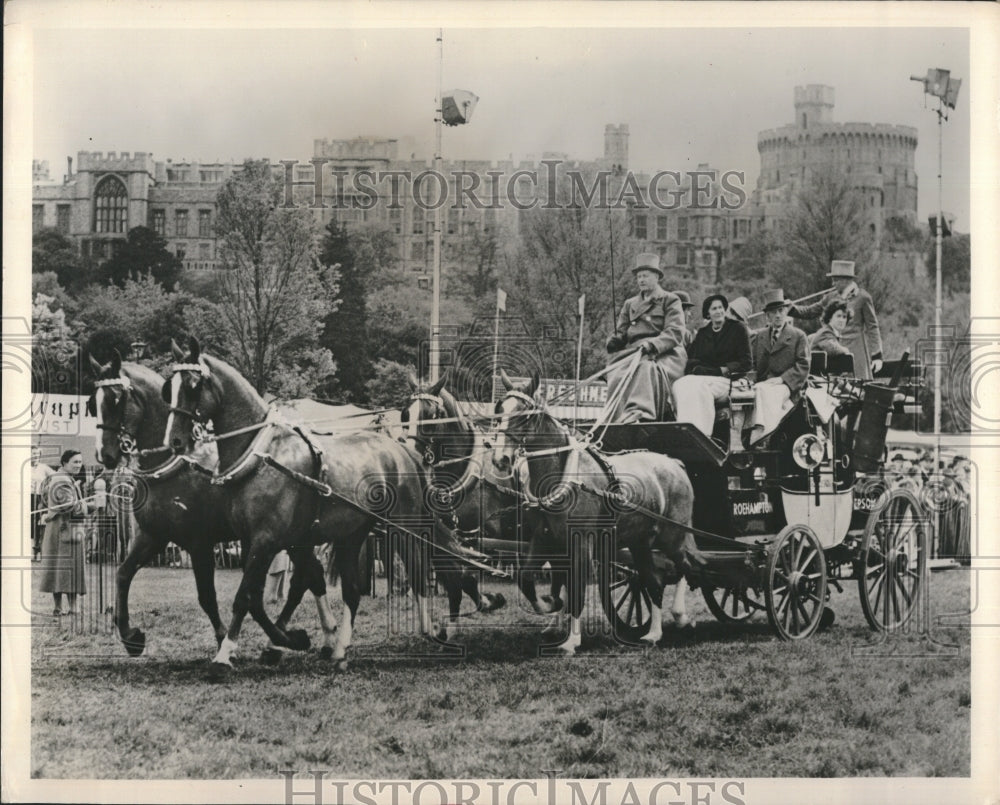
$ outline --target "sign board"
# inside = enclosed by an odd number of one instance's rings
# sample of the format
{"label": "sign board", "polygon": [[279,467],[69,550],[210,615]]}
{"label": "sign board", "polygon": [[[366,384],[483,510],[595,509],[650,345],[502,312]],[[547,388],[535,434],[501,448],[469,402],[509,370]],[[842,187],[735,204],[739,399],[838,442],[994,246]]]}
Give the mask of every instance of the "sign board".
{"label": "sign board", "polygon": [[[562,378],[544,378],[540,380],[539,390],[548,404],[556,404],[560,406],[573,406],[577,403],[576,396],[576,385],[575,381]],[[608,394],[607,384],[603,382],[581,382],[579,390],[579,407],[603,408],[607,400]],[[498,399],[503,397],[503,387],[498,376],[494,385]],[[519,377],[511,377],[515,383],[526,383],[529,378]]]}
{"label": "sign board", "polygon": [[48,394],[33,394],[31,402],[32,428],[34,434],[58,436],[76,436],[93,439],[98,433],[96,417],[89,416],[86,411],[87,396]]}

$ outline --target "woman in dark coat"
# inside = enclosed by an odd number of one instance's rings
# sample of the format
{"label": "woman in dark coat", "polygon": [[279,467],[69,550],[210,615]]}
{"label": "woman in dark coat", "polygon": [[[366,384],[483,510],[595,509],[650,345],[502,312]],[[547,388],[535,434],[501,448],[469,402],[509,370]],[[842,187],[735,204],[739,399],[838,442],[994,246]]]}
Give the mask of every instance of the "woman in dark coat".
{"label": "woman in dark coat", "polygon": [[828,304],[822,315],[823,326],[810,337],[810,346],[811,350],[826,352],[828,356],[843,355],[849,355],[853,353],[845,346],[841,342],[842,333],[848,321],[848,308],[847,303],[841,300],[836,300]]}
{"label": "woman in dark coat", "polygon": [[700,328],[688,350],[688,357],[685,376],[674,383],[674,392],[677,409],[677,421],[691,423],[707,436],[711,435],[715,419],[715,406],[717,401],[728,400],[732,381],[740,378],[752,368],[748,329],[739,322],[726,316],[728,301],[723,294],[714,294],[703,302],[703,317],[709,321]]}
{"label": "woman in dark coat", "polygon": [[40,592],[53,593],[55,615],[62,615],[62,595],[66,594],[68,601],[68,614],[76,614],[76,597],[86,593],[84,565],[87,505],[75,480],[84,464],[79,451],[67,450],[62,455],[60,468],[48,480],[45,496],[48,510],[42,549]]}

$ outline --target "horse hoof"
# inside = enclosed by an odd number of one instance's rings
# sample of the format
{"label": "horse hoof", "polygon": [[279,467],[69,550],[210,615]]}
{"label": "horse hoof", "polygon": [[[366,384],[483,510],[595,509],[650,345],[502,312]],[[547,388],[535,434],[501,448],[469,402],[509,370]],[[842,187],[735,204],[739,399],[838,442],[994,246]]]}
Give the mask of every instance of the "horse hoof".
{"label": "horse hoof", "polygon": [[824,630],[829,628],[834,624],[836,617],[835,613],[830,607],[825,607],[821,616],[818,628],[820,630]]}
{"label": "horse hoof", "polygon": [[287,631],[288,643],[288,647],[295,651],[305,651],[309,649],[311,645],[310,639],[306,631],[301,629],[296,629]]}
{"label": "horse hoof", "polygon": [[135,657],[139,656],[144,652],[146,641],[144,633],[140,630],[136,628],[131,630],[128,635],[123,641],[126,650],[129,655]]}
{"label": "horse hoof", "polygon": [[498,593],[496,594],[486,594],[485,596],[488,602],[481,610],[484,613],[491,613],[503,608],[506,604],[506,599],[502,594]]}
{"label": "horse hoof", "polygon": [[333,647],[324,645],[319,652],[319,658],[323,661],[327,662],[333,659],[334,653]]}
{"label": "horse hoof", "polygon": [[209,667],[208,680],[211,682],[221,682],[229,679],[233,672],[232,666],[226,663],[212,662]]}
{"label": "horse hoof", "polygon": [[282,657],[282,653],[279,649],[272,647],[267,647],[262,652],[260,656],[260,662],[265,665],[270,666],[278,665],[281,661]]}
{"label": "horse hoof", "polygon": [[348,663],[346,659],[342,659],[336,663],[334,667],[336,671],[341,672],[346,672],[348,669]]}

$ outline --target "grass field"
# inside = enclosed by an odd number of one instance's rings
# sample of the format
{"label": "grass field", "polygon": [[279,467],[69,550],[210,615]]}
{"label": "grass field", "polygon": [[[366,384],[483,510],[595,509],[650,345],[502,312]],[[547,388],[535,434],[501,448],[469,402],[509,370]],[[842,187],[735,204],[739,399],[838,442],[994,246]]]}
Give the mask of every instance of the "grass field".
{"label": "grass field", "polygon": [[[915,632],[880,641],[865,624],[853,582],[833,595],[836,624],[801,644],[780,643],[761,616],[746,625],[726,626],[714,621],[697,592],[689,595],[689,608],[700,620],[693,638],[649,650],[618,646],[607,634],[590,635],[576,658],[539,657],[544,620],[528,613],[510,585],[488,584],[508,596],[508,607],[494,614],[466,619],[469,628],[459,639],[466,656],[457,658],[410,633],[411,599],[392,598],[392,617],[385,596],[362,599],[350,670],[340,674],[314,652],[287,656],[278,667],[265,667],[256,660],[265,643],[261,630],[247,619],[235,676],[222,686],[206,681],[207,664],[216,645],[195,597],[193,577],[184,569],[142,570],[133,585],[133,621],[145,630],[150,644],[143,658],[129,659],[103,618],[76,629],[52,619],[50,597],[33,592],[31,775],[46,778],[274,778],[281,769],[325,769],[337,776],[394,778],[541,777],[544,769],[559,770],[561,777],[711,777],[968,776],[970,768],[970,665],[968,629],[933,627],[930,642]],[[968,611],[968,572],[955,570],[931,576],[931,615]],[[225,616],[239,580],[239,571],[219,571],[216,581]],[[319,637],[315,607],[308,595],[293,623]],[[600,633],[604,625],[594,587],[588,596],[589,626]],[[435,599],[435,614],[446,611],[444,597]]]}

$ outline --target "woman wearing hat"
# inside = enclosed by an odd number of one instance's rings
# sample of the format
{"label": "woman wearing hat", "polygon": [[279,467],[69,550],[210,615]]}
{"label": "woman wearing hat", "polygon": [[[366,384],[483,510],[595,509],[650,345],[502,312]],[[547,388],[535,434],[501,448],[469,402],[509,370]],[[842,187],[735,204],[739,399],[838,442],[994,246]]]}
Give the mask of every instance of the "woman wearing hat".
{"label": "woman wearing hat", "polygon": [[68,614],[76,614],[76,598],[86,593],[84,567],[87,503],[83,498],[77,480],[83,466],[82,456],[78,450],[67,450],[62,455],[59,469],[49,478],[45,493],[48,515],[42,549],[40,591],[52,593],[54,601],[54,616],[62,615],[62,595],[66,594],[68,601]]}
{"label": "woman wearing hat", "polygon": [[764,308],[768,326],[757,333],[753,349],[754,368],[741,383],[745,385],[750,381],[756,381],[753,386],[755,397],[751,443],[756,443],[770,434],[792,406],[792,399],[804,385],[808,375],[809,361],[806,335],[787,321],[787,305],[782,288],[766,293]]}
{"label": "woman wearing hat", "polygon": [[862,379],[869,379],[882,368],[882,342],[879,325],[871,295],[858,286],[855,276],[855,261],[833,260],[828,275],[832,280],[836,292],[812,305],[791,308],[790,315],[799,318],[818,318],[832,300],[839,298],[847,304],[847,321],[841,335],[841,342],[854,356],[855,375]]}
{"label": "woman wearing hat", "polygon": [[711,436],[715,418],[715,405],[717,401],[728,400],[732,382],[744,376],[752,367],[749,337],[746,326],[727,316],[728,301],[723,294],[714,294],[703,300],[702,315],[708,322],[698,331],[689,349],[685,376],[673,384],[677,410],[677,421],[691,423],[707,436]]}
{"label": "woman wearing hat", "polygon": [[[615,332],[606,343],[610,363],[619,362],[608,374],[609,400],[614,401],[607,422],[662,421],[669,418],[671,407],[671,384],[683,375],[687,357],[684,345],[685,322],[681,298],[660,288],[659,281],[664,276],[659,264],[659,256],[654,253],[642,253],[637,256],[633,271],[640,292],[626,301],[619,315]],[[641,352],[645,359],[640,361],[634,372],[630,374],[630,361],[623,359],[637,351]]]}

